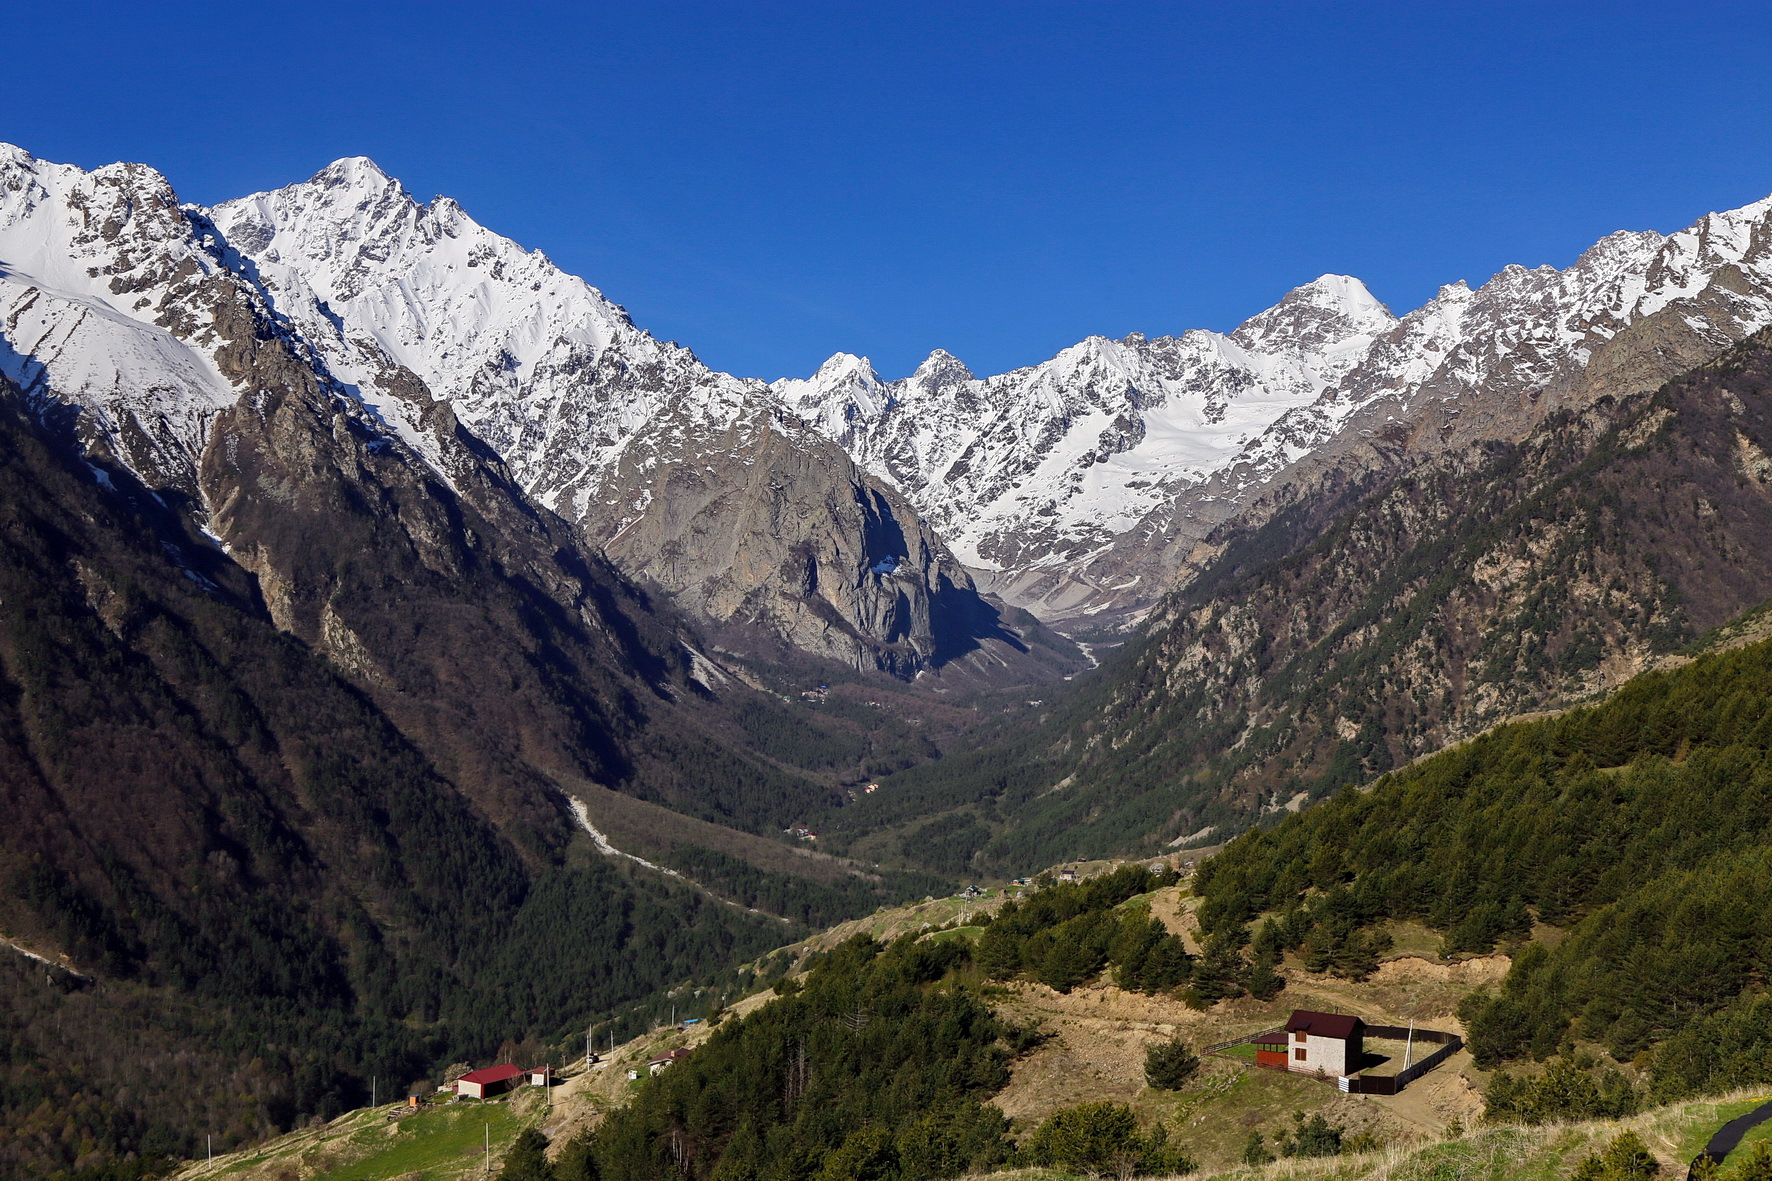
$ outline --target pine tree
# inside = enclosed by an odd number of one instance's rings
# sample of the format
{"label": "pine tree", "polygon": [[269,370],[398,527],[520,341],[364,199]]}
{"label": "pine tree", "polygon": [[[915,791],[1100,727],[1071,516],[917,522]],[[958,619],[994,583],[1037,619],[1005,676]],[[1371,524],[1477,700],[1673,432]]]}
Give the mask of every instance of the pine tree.
{"label": "pine tree", "polygon": [[1159,1090],[1179,1090],[1199,1071],[1200,1059],[1188,1044],[1178,1039],[1148,1047],[1145,1058],[1144,1073],[1148,1085]]}
{"label": "pine tree", "polygon": [[981,935],[977,945],[977,960],[981,970],[987,978],[997,980],[1012,979],[1023,970],[1022,940],[1005,922],[996,922]]}
{"label": "pine tree", "polygon": [[1727,1173],[1728,1181],[1772,1181],[1772,1149],[1763,1141],[1754,1146],[1750,1155],[1731,1168]]}
{"label": "pine tree", "polygon": [[556,1181],[556,1172],[546,1158],[547,1138],[537,1128],[529,1127],[521,1132],[506,1153],[498,1181]]}
{"label": "pine tree", "polygon": [[592,1150],[590,1135],[586,1133],[574,1138],[565,1145],[553,1166],[555,1181],[600,1181],[600,1172]]}
{"label": "pine tree", "polygon": [[1250,994],[1260,1000],[1271,1000],[1283,990],[1286,983],[1285,979],[1276,969],[1277,957],[1259,953],[1249,971],[1247,987]]}

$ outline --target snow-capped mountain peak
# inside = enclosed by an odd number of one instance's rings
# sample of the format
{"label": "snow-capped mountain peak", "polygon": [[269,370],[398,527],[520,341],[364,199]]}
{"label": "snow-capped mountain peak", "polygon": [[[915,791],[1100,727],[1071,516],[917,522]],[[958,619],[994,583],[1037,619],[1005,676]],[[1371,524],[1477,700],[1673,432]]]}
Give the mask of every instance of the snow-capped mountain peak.
{"label": "snow-capped mountain peak", "polygon": [[[205,209],[179,206],[162,176],[136,164],[86,172],[0,146],[0,267],[8,341],[30,341],[9,371],[60,364],[56,382],[96,405],[169,401],[167,448],[194,456],[205,415],[234,395],[200,347],[210,304],[191,293],[204,282],[245,284],[343,389],[446,474],[434,422],[439,402],[496,452],[526,491],[610,545],[628,545],[656,514],[660,490],[698,474],[702,507],[751,464],[841,473],[853,462],[896,491],[975,569],[991,571],[1010,598],[1062,612],[1156,597],[1190,544],[1305,457],[1405,423],[1420,446],[1504,435],[1543,409],[1631,327],[1653,319],[1668,336],[1663,361],[1714,348],[1772,321],[1772,199],[1705,217],[1680,233],[1618,232],[1598,241],[1568,268],[1508,266],[1477,289],[1461,280],[1399,319],[1355,277],[1323,274],[1227,332],[1087,337],[1038,364],[984,377],[938,348],[907,377],[885,381],[864,356],[838,352],[808,378],[763,383],[710,370],[686,349],[651,337],[592,285],[478,224],[447,196],[422,204],[365,156],[337,160],[306,181]],[[122,344],[65,347],[54,332],[132,333],[145,371],[182,374],[153,392],[76,358],[126,355]],[[653,555],[675,563],[670,580],[701,577],[675,540]],[[863,575],[881,556],[844,552]]]}
{"label": "snow-capped mountain peak", "polygon": [[1289,292],[1279,303],[1249,319],[1230,334],[1231,339],[1253,353],[1319,350],[1362,336],[1373,337],[1391,329],[1397,321],[1388,308],[1371,294],[1362,281],[1350,276],[1326,274]]}
{"label": "snow-capped mountain peak", "polygon": [[1772,199],[1704,218],[1674,236],[1622,230],[1599,241],[1568,268],[1508,266],[1478,289],[1461,280],[1443,286],[1435,299],[1399,319],[1355,277],[1329,274],[1300,286],[1226,335],[1195,330],[1176,336],[1086,339],[1038,365],[982,379],[930,364],[861,398],[855,383],[821,374],[772,387],[877,474],[896,483],[969,563],[998,572],[994,587],[1018,601],[1057,613],[1153,600],[1191,543],[1277,476],[1345,431],[1373,433],[1362,416],[1382,402],[1390,421],[1411,421],[1431,402],[1452,417],[1432,435],[1442,446],[1466,438],[1503,437],[1544,411],[1543,392],[1570,380],[1630,325],[1675,306],[1692,308],[1679,330],[1711,344],[1662,350],[1668,359],[1718,346],[1772,321]]}

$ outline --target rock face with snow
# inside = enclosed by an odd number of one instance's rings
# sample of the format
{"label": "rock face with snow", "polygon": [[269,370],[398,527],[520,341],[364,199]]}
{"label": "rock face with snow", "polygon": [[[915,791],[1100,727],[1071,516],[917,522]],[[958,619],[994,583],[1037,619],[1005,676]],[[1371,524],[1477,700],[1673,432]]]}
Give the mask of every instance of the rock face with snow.
{"label": "rock face with snow", "polygon": [[805,651],[908,676],[974,647],[997,632],[966,571],[895,489],[857,467],[843,450],[782,409],[763,384],[712,371],[685,348],[651,338],[596,289],[472,221],[447,197],[422,205],[365,159],[342,160],[301,184],[223,204],[207,214],[218,239],[243,260],[332,371],[445,471],[448,464],[427,445],[423,419],[440,403],[498,455],[531,497],[570,520],[632,574],[661,586],[680,602],[717,622],[759,623]]}
{"label": "rock face with snow", "polygon": [[1621,232],[1598,243],[1568,269],[1509,267],[1475,292],[1461,281],[1399,320],[1348,276],[1322,276],[1226,335],[1194,330],[1175,337],[1091,338],[1040,365],[980,379],[947,352],[936,352],[909,378],[883,383],[864,359],[838,354],[810,379],[778,381],[775,392],[876,474],[892,481],[996,591],[1049,617],[1146,606],[1162,593],[1211,529],[1329,462],[1369,466],[1486,439],[1518,440],[1553,408],[1651,387],[1772,321],[1772,200],[1701,220],[1675,235]]}
{"label": "rock face with snow", "polygon": [[[419,484],[430,478],[485,509],[524,501],[555,510],[624,567],[715,622],[759,625],[816,655],[909,676],[988,643],[1014,645],[959,564],[897,491],[857,467],[840,448],[782,409],[763,384],[712,372],[684,348],[655,340],[589,285],[477,225],[446,197],[421,205],[366,159],[341,160],[306,182],[209,209],[181,205],[162,176],[140,165],[114,165],[89,173],[2,148],[0,167],[0,369],[38,399],[41,414],[72,415],[87,446],[113,456],[162,493],[177,495],[261,574],[274,610],[303,598],[239,525],[241,489],[224,475],[243,452],[240,436],[219,442],[216,428],[296,412],[279,391],[299,387],[304,413],[339,437],[352,465],[398,457]],[[292,453],[270,466],[316,470]]]}
{"label": "rock face with snow", "polygon": [[[865,359],[839,353],[810,378],[766,384],[713,371],[677,344],[655,340],[594,288],[476,223],[447,197],[421,204],[366,159],[340,160],[307,181],[206,209],[181,207],[156,173],[124,164],[83,174],[7,149],[0,162],[0,367],[31,389],[52,378],[79,406],[83,435],[164,487],[201,502],[196,465],[215,417],[234,403],[238,375],[225,375],[215,316],[259,316],[341,401],[363,430],[414,454],[454,489],[494,469],[637,576],[713,621],[763,625],[801,649],[910,675],[999,636],[973,580],[1050,619],[1142,611],[1214,548],[1201,542],[1232,518],[1258,517],[1329,478],[1343,479],[1484,439],[1519,440],[1551,410],[1650,387],[1772,321],[1772,200],[1708,217],[1679,234],[1618,232],[1565,269],[1510,267],[1476,290],[1458,282],[1399,320],[1352,277],[1321,276],[1229,333],[1089,338],[1041,364],[982,378],[939,349],[908,378],[884,382]],[[169,230],[152,250],[140,236],[154,226]]]}

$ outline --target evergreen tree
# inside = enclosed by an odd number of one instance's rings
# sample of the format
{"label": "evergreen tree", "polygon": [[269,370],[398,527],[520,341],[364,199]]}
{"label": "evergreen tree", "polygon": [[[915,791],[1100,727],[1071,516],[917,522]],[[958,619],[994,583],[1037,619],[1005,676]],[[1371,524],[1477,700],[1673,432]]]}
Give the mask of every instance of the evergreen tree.
{"label": "evergreen tree", "polygon": [[1260,1000],[1271,1000],[1283,990],[1286,983],[1285,979],[1277,970],[1277,958],[1266,954],[1258,954],[1249,970],[1247,981],[1247,988],[1250,994]]}
{"label": "evergreen tree", "polygon": [[1159,1090],[1178,1090],[1194,1077],[1200,1066],[1200,1058],[1186,1042],[1178,1039],[1148,1047],[1145,1056],[1144,1075],[1148,1085]]}
{"label": "evergreen tree", "polygon": [[1614,1139],[1601,1151],[1590,1154],[1581,1161],[1572,1177],[1572,1181],[1646,1181],[1659,1175],[1661,1171],[1659,1163],[1636,1133],[1627,1131]]}
{"label": "evergreen tree", "polygon": [[[1022,940],[1008,924],[998,920],[983,932],[977,943],[977,959],[980,969],[988,979],[1007,980],[1019,975],[1023,968]],[[1006,910],[1014,903],[1005,903]]]}
{"label": "evergreen tree", "polygon": [[1028,1138],[1019,1154],[1024,1163],[1094,1176],[1112,1172],[1125,1176],[1177,1174],[1193,1171],[1194,1163],[1168,1141],[1167,1129],[1160,1126],[1147,1136],[1139,1133],[1136,1118],[1128,1105],[1099,1101],[1061,1110],[1049,1117]]}
{"label": "evergreen tree", "polygon": [[555,1169],[546,1159],[545,1152],[548,1142],[544,1134],[533,1126],[521,1131],[505,1155],[498,1181],[557,1181]]}
{"label": "evergreen tree", "polygon": [[553,1165],[555,1181],[600,1181],[600,1175],[592,1148],[590,1134],[581,1134],[566,1143]]}
{"label": "evergreen tree", "polygon": [[1727,1171],[1726,1175],[1730,1181],[1772,1181],[1772,1149],[1764,1140],[1754,1145],[1750,1154]]}
{"label": "evergreen tree", "polygon": [[1320,1112],[1311,1115],[1308,1119],[1301,1113],[1295,1113],[1293,1127],[1277,1136],[1282,1155],[1289,1157],[1324,1157],[1338,1155],[1342,1152],[1344,1129],[1328,1122]]}

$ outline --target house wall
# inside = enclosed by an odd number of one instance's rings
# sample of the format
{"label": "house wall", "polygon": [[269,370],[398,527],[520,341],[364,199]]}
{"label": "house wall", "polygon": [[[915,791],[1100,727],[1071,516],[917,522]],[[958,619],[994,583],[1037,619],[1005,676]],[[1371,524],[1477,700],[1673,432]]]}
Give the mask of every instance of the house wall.
{"label": "house wall", "polygon": [[[1307,1034],[1305,1042],[1297,1042],[1295,1033],[1289,1045],[1289,1069],[1296,1072],[1313,1074],[1321,1070],[1325,1075],[1340,1076],[1348,1073],[1348,1042]],[[1298,1059],[1296,1052],[1300,1047],[1306,1049],[1305,1057],[1302,1061]]]}
{"label": "house wall", "polygon": [[1339,1076],[1348,1073],[1347,1053],[1348,1043],[1342,1040],[1313,1036],[1307,1037],[1308,1060],[1307,1064],[1313,1072],[1320,1067],[1327,1074]]}
{"label": "house wall", "polygon": [[458,1094],[465,1097],[484,1098],[484,1088],[482,1084],[465,1081],[457,1082],[456,1089]]}

